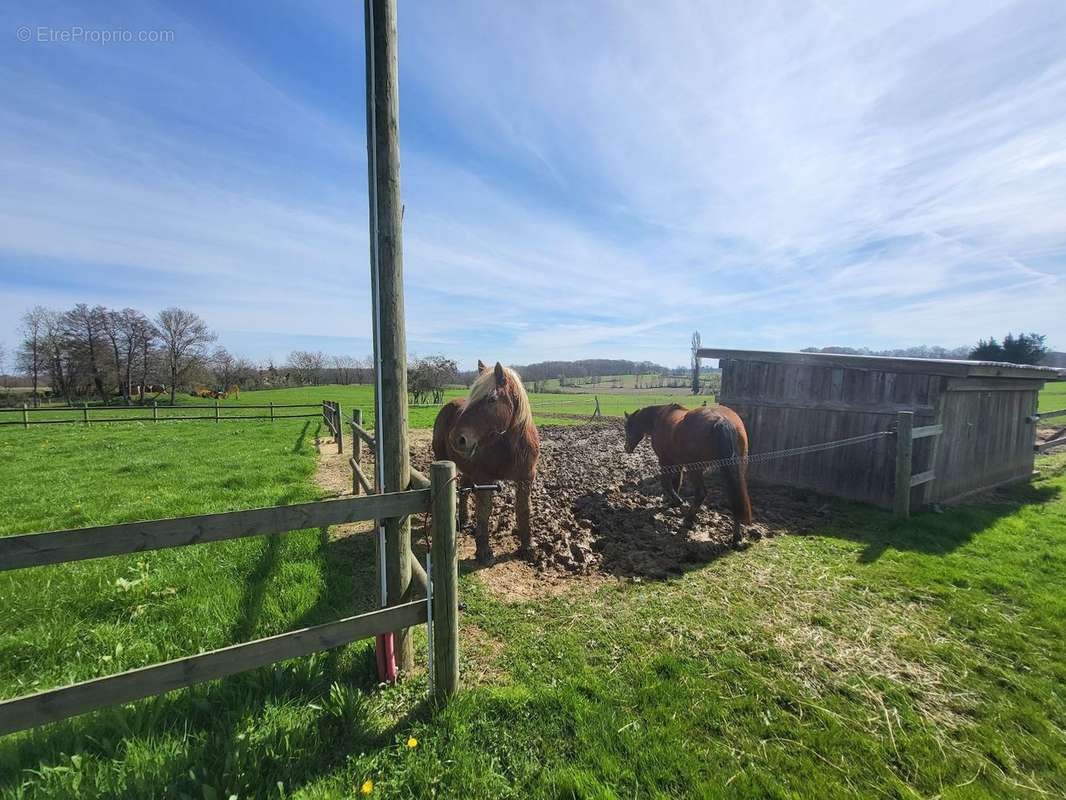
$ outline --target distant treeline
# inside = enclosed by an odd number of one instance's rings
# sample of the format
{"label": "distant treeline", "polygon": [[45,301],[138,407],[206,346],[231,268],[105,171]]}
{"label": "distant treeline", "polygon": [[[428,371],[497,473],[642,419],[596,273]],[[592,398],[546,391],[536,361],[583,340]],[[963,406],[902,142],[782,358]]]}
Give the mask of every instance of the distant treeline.
{"label": "distant treeline", "polygon": [[[519,373],[525,383],[530,383],[553,379],[583,379],[596,377],[649,374],[676,376],[684,376],[690,374],[689,367],[676,367],[670,368],[648,361],[634,361],[623,359],[584,359],[572,361],[546,361],[533,363],[526,365],[512,365]],[[477,374],[472,371],[460,373],[460,380],[467,384]]]}
{"label": "distant treeline", "polygon": [[1050,355],[1045,335],[1036,333],[1021,333],[1016,335],[1009,332],[1000,343],[993,336],[974,345],[951,348],[923,345],[913,347],[882,350],[836,346],[818,348],[812,347],[806,348],[801,352],[937,359],[1000,361],[1019,364],[1042,364]]}

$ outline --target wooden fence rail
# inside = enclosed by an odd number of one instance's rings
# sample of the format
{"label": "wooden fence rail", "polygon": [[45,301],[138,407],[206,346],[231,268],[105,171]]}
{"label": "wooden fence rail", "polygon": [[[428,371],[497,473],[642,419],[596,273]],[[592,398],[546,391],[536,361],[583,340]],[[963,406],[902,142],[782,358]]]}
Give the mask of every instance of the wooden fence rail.
{"label": "wooden fence rail", "polygon": [[430,491],[417,491],[375,495],[359,498],[345,498],[214,514],[59,531],[0,537],[0,571],[130,553],[178,547],[329,525],[422,513],[429,509]]}
{"label": "wooden fence rail", "polygon": [[397,517],[433,510],[432,558],[434,591],[424,600],[407,601],[382,609],[101,678],[97,678],[0,702],[0,735],[67,718],[102,707],[129,702],[417,625],[432,619],[439,628],[432,639],[434,699],[445,701],[458,689],[458,627],[455,466],[450,462],[434,462],[430,489],[158,521],[5,537],[0,538],[0,569],[13,569],[279,532],[348,521]]}
{"label": "wooden fence rail", "polygon": [[[229,414],[222,411],[225,407],[216,402],[214,406],[196,405],[121,405],[66,407],[29,407],[0,409],[0,414],[17,413],[21,417],[17,419],[5,419],[0,416],[0,426],[17,425],[27,428],[33,425],[110,423],[211,420],[215,421],[238,420],[262,420],[300,419],[317,417],[321,413],[276,413],[277,409],[319,408],[320,404],[300,404],[296,403],[278,404],[243,404],[231,406],[234,411],[270,409],[268,414]],[[100,414],[113,414],[120,411],[141,411],[144,415],[114,416],[96,416]],[[34,419],[33,415],[71,415],[62,418]],[[186,410],[208,412],[200,414],[182,413]],[[179,413],[168,413],[178,409]]]}
{"label": "wooden fence rail", "polygon": [[917,427],[913,427],[914,411],[902,411],[897,413],[896,436],[894,508],[896,515],[909,517],[911,506],[911,491],[915,487],[929,484],[936,479],[935,471],[931,469],[913,475],[913,442],[918,439],[941,436],[945,430],[942,424],[936,424]]}

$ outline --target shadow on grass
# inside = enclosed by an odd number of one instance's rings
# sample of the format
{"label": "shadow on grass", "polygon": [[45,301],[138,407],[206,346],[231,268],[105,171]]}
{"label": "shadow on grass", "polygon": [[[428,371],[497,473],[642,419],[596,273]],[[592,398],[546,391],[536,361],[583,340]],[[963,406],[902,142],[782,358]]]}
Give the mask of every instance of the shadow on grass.
{"label": "shadow on grass", "polygon": [[300,453],[303,449],[311,425],[311,421],[306,421],[303,425],[292,449],[291,453]]}
{"label": "shadow on grass", "polygon": [[[30,771],[65,762],[65,754],[81,754],[102,762],[124,760],[126,751],[174,736],[181,745],[147,771],[124,768],[115,796],[271,796],[280,782],[286,793],[343,767],[352,754],[389,746],[400,732],[432,713],[425,700],[383,729],[372,695],[377,685],[374,651],[364,643],[353,649],[332,649],[120,707],[113,707],[34,730],[0,748],[0,790],[17,792]],[[327,527],[318,529],[316,556],[323,574],[323,586],[313,605],[289,621],[283,629],[292,630],[375,609],[374,537],[356,534],[330,539]],[[270,537],[247,578],[230,641],[243,642],[256,633],[265,592],[284,558],[284,534]]]}
{"label": "shadow on grass", "polygon": [[859,563],[867,564],[875,562],[887,551],[892,550],[938,556],[947,555],[968,544],[981,533],[995,525],[999,520],[1015,513],[1024,506],[1046,504],[1059,498],[1062,490],[1057,486],[1038,486],[1026,483],[987,493],[970,503],[946,508],[941,514],[929,509],[919,511],[907,519],[898,518],[886,511],[878,511],[854,505],[815,533],[862,544],[864,548],[858,558]]}

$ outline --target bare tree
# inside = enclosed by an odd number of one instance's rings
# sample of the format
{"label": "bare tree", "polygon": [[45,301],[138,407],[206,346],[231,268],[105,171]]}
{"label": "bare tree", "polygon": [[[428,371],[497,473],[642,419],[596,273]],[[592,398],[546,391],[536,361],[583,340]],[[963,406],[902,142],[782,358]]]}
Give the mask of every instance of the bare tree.
{"label": "bare tree", "polygon": [[176,389],[179,379],[193,366],[206,360],[206,347],[218,337],[209,329],[205,321],[193,312],[174,307],[161,310],[156,318],[156,326],[163,344],[165,361],[170,375],[170,403],[174,406]]}
{"label": "bare tree", "polygon": [[20,326],[20,332],[23,338],[16,355],[16,368],[31,378],[32,384],[32,401],[35,406],[39,403],[39,378],[44,366],[44,338],[49,311],[43,307],[38,305],[23,314]]}
{"label": "bare tree", "polygon": [[91,307],[83,303],[79,303],[64,315],[64,327],[70,349],[80,371],[88,378],[102,401],[106,403],[108,398],[100,365],[104,353],[105,331],[107,312],[105,308],[99,305]]}

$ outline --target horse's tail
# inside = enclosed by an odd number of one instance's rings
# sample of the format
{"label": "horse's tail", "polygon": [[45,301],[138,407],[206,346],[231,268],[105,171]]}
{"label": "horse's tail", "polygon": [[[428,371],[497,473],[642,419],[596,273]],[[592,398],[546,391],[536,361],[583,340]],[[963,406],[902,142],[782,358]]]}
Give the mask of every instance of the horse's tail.
{"label": "horse's tail", "polygon": [[[746,481],[746,464],[742,462],[723,466],[722,473],[726,490],[731,502],[734,517],[737,522],[743,524],[752,524],[752,509]],[[746,456],[746,447],[742,448],[740,440],[741,436],[740,432],[733,424],[715,424],[712,434],[712,441],[716,458],[732,458]]]}

